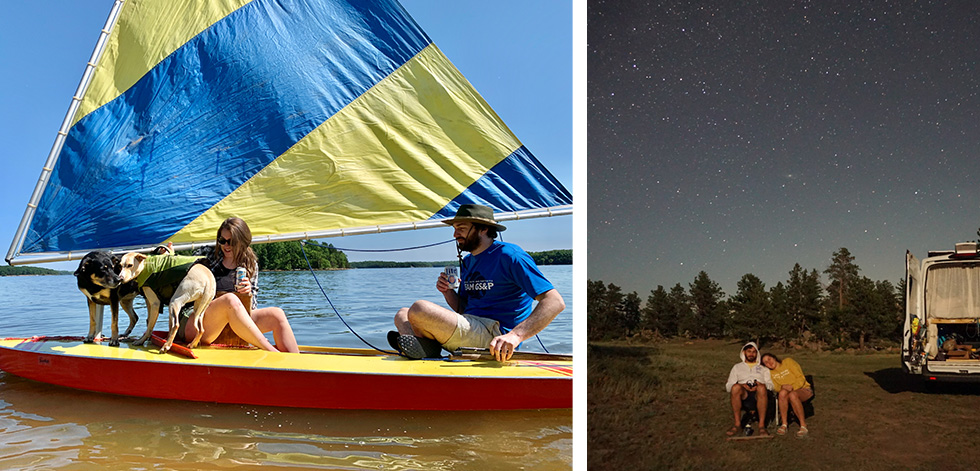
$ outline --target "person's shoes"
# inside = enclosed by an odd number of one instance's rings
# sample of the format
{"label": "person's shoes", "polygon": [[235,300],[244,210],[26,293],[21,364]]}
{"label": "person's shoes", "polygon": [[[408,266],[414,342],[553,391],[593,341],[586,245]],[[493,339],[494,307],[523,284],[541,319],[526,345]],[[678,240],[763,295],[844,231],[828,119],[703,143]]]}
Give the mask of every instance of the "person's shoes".
{"label": "person's shoes", "polygon": [[395,351],[401,353],[398,345],[398,337],[401,335],[396,331],[389,331],[387,334],[387,340],[389,344]]}
{"label": "person's shoes", "polygon": [[807,427],[801,427],[799,431],[796,433],[796,437],[799,438],[803,438],[807,436],[808,435],[808,431]]}
{"label": "person's shoes", "polygon": [[740,431],[740,427],[736,426],[734,426],[726,432],[726,435],[729,436],[733,436]]}
{"label": "person's shoes", "polygon": [[781,436],[786,434],[789,427],[785,424],[782,425],[780,425],[777,429],[776,434]]}
{"label": "person's shoes", "polygon": [[388,334],[388,342],[403,355],[411,359],[434,358],[441,358],[442,347],[436,340],[412,335],[400,335],[393,331]]}

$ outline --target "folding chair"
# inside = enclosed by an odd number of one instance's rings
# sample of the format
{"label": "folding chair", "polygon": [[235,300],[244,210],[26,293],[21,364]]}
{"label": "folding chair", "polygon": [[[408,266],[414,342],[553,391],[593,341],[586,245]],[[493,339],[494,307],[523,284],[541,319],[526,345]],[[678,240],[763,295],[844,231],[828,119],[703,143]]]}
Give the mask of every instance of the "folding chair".
{"label": "folding chair", "polygon": [[[815,397],[815,388],[813,379],[813,375],[805,375],[806,380],[810,385],[813,395],[808,399],[802,403],[804,412],[804,418],[808,418],[814,415],[814,410],[812,402]],[[791,423],[795,420],[799,424],[799,420],[791,406],[789,406],[787,418],[787,423]],[[778,415],[778,396],[774,408]]]}

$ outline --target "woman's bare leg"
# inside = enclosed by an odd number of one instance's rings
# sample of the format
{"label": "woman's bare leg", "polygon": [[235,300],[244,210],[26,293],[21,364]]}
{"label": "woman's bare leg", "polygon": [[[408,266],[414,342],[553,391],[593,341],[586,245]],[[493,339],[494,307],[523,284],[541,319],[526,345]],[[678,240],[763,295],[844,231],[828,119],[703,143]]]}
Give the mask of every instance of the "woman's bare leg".
{"label": "woman's bare leg", "polygon": [[252,310],[251,317],[255,324],[261,332],[273,332],[273,336],[275,341],[275,346],[279,351],[295,353],[299,352],[298,346],[294,334],[283,310],[277,307],[267,307],[259,309]]}
{"label": "woman's bare leg", "polygon": [[789,395],[789,400],[796,415],[800,423],[801,429],[806,427],[805,417],[802,402],[808,399],[812,396],[812,392],[808,389],[793,390]]}
{"label": "woman's bare leg", "polygon": [[[236,334],[250,344],[268,351],[279,351],[265,337],[248,314],[240,300],[237,296],[226,294],[214,299],[205,312],[203,322],[204,333],[201,339],[203,343],[210,344],[215,340],[223,329],[225,325],[229,325]],[[195,338],[197,330],[192,323],[188,323],[185,328],[184,338]]]}
{"label": "woman's bare leg", "polygon": [[780,425],[788,425],[788,398],[790,391],[786,389],[781,389],[778,394],[778,398],[780,417],[781,420]]}

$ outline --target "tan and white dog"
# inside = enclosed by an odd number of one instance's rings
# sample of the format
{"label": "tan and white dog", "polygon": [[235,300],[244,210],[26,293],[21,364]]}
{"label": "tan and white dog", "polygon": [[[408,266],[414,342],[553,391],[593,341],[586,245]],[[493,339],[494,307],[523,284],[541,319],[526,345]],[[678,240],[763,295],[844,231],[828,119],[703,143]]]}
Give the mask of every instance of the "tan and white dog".
{"label": "tan and white dog", "polygon": [[131,251],[121,258],[121,270],[119,275],[123,283],[136,279],[140,292],[145,296],[148,309],[147,332],[133,344],[142,346],[151,335],[163,304],[168,304],[169,316],[169,335],[165,343],[161,348],[161,353],[168,351],[176,337],[179,326],[179,314],[184,305],[193,301],[194,310],[188,322],[193,322],[198,332],[195,338],[187,344],[190,349],[197,346],[203,334],[203,318],[205,310],[214,298],[216,290],[216,280],[208,267],[194,262],[201,257],[169,255],[147,255]]}

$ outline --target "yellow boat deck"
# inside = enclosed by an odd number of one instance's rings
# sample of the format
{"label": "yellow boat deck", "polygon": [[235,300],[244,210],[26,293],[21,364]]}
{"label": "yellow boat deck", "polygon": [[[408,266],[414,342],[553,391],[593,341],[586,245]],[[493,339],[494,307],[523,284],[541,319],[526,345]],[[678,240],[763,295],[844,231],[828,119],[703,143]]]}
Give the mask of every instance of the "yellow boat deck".
{"label": "yellow boat deck", "polygon": [[547,378],[572,377],[572,361],[514,360],[502,363],[491,360],[457,359],[427,360],[412,360],[367,349],[302,346],[300,354],[269,352],[253,348],[204,346],[192,350],[196,358],[190,358],[174,353],[161,354],[157,346],[137,347],[124,342],[118,347],[111,347],[104,343],[83,343],[77,340],[39,339],[0,339],[0,347],[45,354],[139,362],[168,363],[254,369],[267,369],[385,375],[494,377]]}

